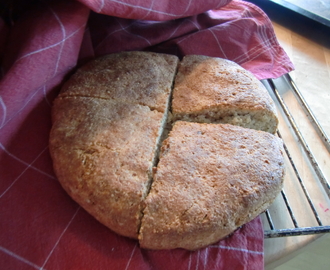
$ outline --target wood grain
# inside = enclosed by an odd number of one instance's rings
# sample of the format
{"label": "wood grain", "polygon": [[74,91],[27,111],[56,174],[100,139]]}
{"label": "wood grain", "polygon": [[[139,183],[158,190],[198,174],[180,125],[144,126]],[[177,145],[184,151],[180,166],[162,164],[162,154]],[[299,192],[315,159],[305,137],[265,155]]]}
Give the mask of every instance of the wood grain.
{"label": "wood grain", "polygon": [[[296,83],[303,96],[328,136],[330,136],[330,121],[328,116],[330,103],[330,48],[308,38],[308,36],[299,34],[278,23],[273,22],[274,27],[278,40],[294,64],[296,69],[290,75]],[[304,236],[288,237],[272,239],[265,239],[265,261],[266,269],[273,269],[288,261],[310,247],[312,242],[317,239],[322,238],[320,234],[311,236]],[[309,144],[313,145],[321,167],[328,180],[330,179],[329,153],[325,150],[319,138],[315,135],[309,122],[299,109],[294,96],[290,93],[284,92],[285,100],[291,111],[294,112],[296,121]],[[317,208],[322,214],[323,225],[330,225],[330,211],[322,212],[320,208],[325,207],[330,207],[329,198],[320,198],[316,193],[311,195],[317,202]],[[299,149],[292,149],[299,159],[299,163],[303,176],[314,185],[312,182],[316,175],[309,175],[307,166],[303,160],[304,153]],[[281,213],[283,207],[279,199],[273,207],[276,216],[283,224],[286,220]],[[305,212],[305,207],[300,207],[302,217],[300,222],[303,226],[309,222],[311,218],[309,214]],[[288,184],[287,191],[291,197],[299,203],[299,194],[294,191],[295,187]],[[276,270],[292,269],[312,269],[310,268],[302,268],[302,263],[295,268],[291,265],[286,268],[276,268]],[[324,256],[321,262],[322,266],[326,262],[330,264],[329,256]],[[316,269],[326,269],[317,267],[316,262],[312,262]],[[311,186],[311,190],[316,190],[318,187]],[[291,177],[290,170],[287,177]]]}

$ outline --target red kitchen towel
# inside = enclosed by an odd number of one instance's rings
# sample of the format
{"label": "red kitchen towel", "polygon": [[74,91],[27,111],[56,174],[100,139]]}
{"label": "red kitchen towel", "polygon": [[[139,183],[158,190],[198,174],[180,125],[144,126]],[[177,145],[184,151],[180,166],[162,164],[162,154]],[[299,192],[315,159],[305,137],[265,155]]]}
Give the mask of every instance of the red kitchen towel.
{"label": "red kitchen towel", "polygon": [[183,269],[263,269],[263,228],[259,217],[237,230],[234,234],[215,244],[197,251],[174,250],[168,251],[153,251],[140,249],[136,241],[119,236],[100,224],[68,197],[59,184],[54,174],[48,150],[48,141],[51,124],[50,114],[52,103],[63,82],[75,67],[96,56],[126,50],[144,50],[176,54],[180,57],[187,54],[201,54],[228,58],[248,69],[259,79],[277,77],[292,70],[293,66],[277,41],[269,19],[259,8],[247,2],[222,0],[204,1],[193,0],[161,1],[142,0],[138,1],[121,0],[64,1],[25,1],[26,9],[21,7],[18,13],[10,12],[16,16],[0,18],[0,228],[0,269]]}

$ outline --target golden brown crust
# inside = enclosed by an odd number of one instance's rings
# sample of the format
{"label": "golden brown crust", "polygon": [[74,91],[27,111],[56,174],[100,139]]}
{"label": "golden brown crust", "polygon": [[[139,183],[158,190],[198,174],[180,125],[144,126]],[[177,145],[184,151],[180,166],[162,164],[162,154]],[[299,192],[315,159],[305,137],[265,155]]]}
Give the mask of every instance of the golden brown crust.
{"label": "golden brown crust", "polygon": [[70,196],[101,222],[116,232],[129,237],[137,238],[141,215],[141,204],[149,189],[152,175],[151,171],[156,159],[157,149],[165,123],[170,100],[171,88],[179,59],[175,56],[145,52],[124,52],[118,54],[114,54],[95,59],[78,70],[63,87],[59,96],[55,101],[52,113],[53,119],[53,125],[50,137],[50,150],[53,160],[55,172],[61,183]]}
{"label": "golden brown crust", "polygon": [[[184,57],[183,61],[179,65],[178,73],[175,80],[175,86],[173,91],[172,110],[175,119],[182,119],[197,122],[208,122],[206,118],[210,117],[210,112],[218,112],[211,117],[211,122],[231,123],[229,116],[234,117],[234,124],[275,133],[278,122],[275,105],[264,86],[248,71],[244,69],[234,62],[224,59],[198,55],[189,55]],[[207,115],[202,121],[198,119],[197,115]],[[245,115],[251,115],[247,120]],[[236,119],[242,117],[241,121]]]}
{"label": "golden brown crust", "polygon": [[148,107],[137,105],[118,103],[113,101],[86,97],[69,97],[67,98],[58,98],[55,102],[53,109],[53,118],[54,122],[50,137],[50,150],[54,163],[54,168],[60,182],[71,197],[101,222],[116,232],[136,239],[140,220],[141,204],[149,188],[153,160],[158,138],[160,133],[163,114],[156,111],[151,111]]}
{"label": "golden brown crust", "polygon": [[[54,170],[61,184],[71,197],[102,223],[121,235],[139,239],[142,247],[154,249],[177,248],[196,249],[216,241],[234,231],[237,227],[250,220],[265,209],[279,192],[283,178],[283,162],[281,141],[273,135],[229,125],[176,122],[169,138],[164,141],[157,168],[153,168],[156,164],[161,137],[166,133],[165,128],[172,86],[179,58],[174,56],[145,52],[125,52],[95,59],[77,71],[64,86],[59,96],[55,101],[52,113],[53,125],[50,136],[50,152],[54,162]],[[249,90],[254,81],[244,71],[236,69],[238,65],[202,56],[186,57],[181,67],[181,72],[177,77],[173,109],[175,114],[189,115],[190,111],[208,112],[221,107],[235,109],[243,105],[246,113],[265,111],[272,117],[272,104],[267,101],[266,93],[261,90],[257,96]],[[216,88],[222,79],[228,84],[236,82],[242,83],[234,98],[231,86],[221,93]],[[224,73],[220,81],[213,73]],[[186,64],[188,60],[201,64]],[[155,181],[149,194],[153,176]],[[226,73],[235,71],[234,76]],[[204,84],[206,89],[199,90]],[[226,102],[221,101],[225,96]]]}
{"label": "golden brown crust", "polygon": [[174,126],[169,136],[164,142],[161,150],[160,159],[150,192],[145,201],[146,206],[139,235],[140,243],[142,247],[154,249],[165,249],[182,248],[194,250],[213,243],[226,236],[245,223],[253,219],[270,205],[278,194],[282,186],[284,171],[282,142],[279,138],[267,133],[230,125],[214,124],[203,124],[178,121]]}
{"label": "golden brown crust", "polygon": [[124,52],[116,54],[110,54],[94,60],[85,65],[76,72],[64,86],[61,92],[60,96],[85,96],[112,99],[123,102],[143,105],[162,112],[166,112],[169,93],[170,94],[175,72],[179,61],[176,56],[149,52]]}

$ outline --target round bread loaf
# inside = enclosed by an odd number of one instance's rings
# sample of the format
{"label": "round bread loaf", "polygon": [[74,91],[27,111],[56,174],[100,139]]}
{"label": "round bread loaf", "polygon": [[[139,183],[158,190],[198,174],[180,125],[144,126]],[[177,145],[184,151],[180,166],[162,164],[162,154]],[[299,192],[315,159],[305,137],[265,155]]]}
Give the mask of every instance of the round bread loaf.
{"label": "round bread loaf", "polygon": [[[277,119],[272,100],[255,80],[252,74],[246,73],[240,84],[240,78],[232,69],[233,62],[200,56],[188,56],[179,67],[179,60],[176,56],[146,52],[123,52],[102,57],[94,60],[79,69],[64,85],[59,96],[55,99],[52,114],[53,124],[50,135],[50,152],[53,160],[54,170],[62,186],[73,199],[104,225],[119,234],[139,240],[142,247],[153,249],[185,248],[193,250],[218,241],[258,215],[270,205],[282,187],[284,170],[281,140],[272,134],[277,129]],[[206,102],[204,98],[197,98],[202,93],[207,93],[209,86],[208,82],[198,84],[198,88],[185,89],[182,82],[189,80],[200,58],[206,74],[216,74],[215,83],[219,82],[218,65],[224,70],[227,62],[229,71],[224,75],[227,86],[224,96],[228,96],[230,92],[236,93],[230,102],[219,102],[221,95]],[[249,128],[231,125],[236,123],[233,118],[221,116],[221,120],[209,117],[206,123],[195,123],[197,111],[221,114],[223,110],[242,113],[236,103],[244,104],[244,115],[268,115],[260,118]],[[170,108],[174,80],[175,84],[172,114]],[[253,130],[270,126],[269,132]],[[228,118],[230,124],[222,124]],[[192,113],[186,108],[193,108]],[[193,65],[188,64],[192,58]],[[188,97],[184,98],[185,90]]]}

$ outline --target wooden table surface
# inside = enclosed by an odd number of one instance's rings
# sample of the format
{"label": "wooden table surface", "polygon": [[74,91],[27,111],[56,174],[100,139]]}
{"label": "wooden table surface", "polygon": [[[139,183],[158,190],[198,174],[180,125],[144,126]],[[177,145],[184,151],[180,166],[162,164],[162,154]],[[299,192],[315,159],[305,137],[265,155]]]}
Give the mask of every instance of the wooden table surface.
{"label": "wooden table surface", "polygon": [[[282,21],[272,20],[277,37],[280,43],[287,53],[295,66],[295,71],[291,72],[290,74],[316,117],[329,137],[330,135],[330,45],[330,36],[328,36],[329,40],[325,40],[326,36],[323,31],[319,37],[315,39],[315,32],[320,31],[313,26],[305,27],[312,35],[305,34],[297,28],[297,23],[293,27],[289,27]],[[282,264],[301,252],[312,242],[323,235],[311,235],[309,236],[299,236],[265,239],[265,261],[266,269],[272,269]],[[320,140],[311,129],[305,118],[301,116],[293,96],[289,93],[284,93],[288,107],[293,111],[297,111],[296,119],[307,141],[315,147],[316,155],[321,168],[329,182],[330,176],[330,154],[324,147]],[[330,225],[330,200],[325,196],[314,194],[310,195],[315,197],[317,210],[320,211],[323,225]],[[286,183],[287,192],[289,196],[293,197],[292,201],[297,200],[299,211],[301,215],[299,221],[302,226],[306,223],[310,222],[312,218],[309,214],[305,213],[305,206],[299,202],[299,196],[294,192],[295,186]],[[280,202],[275,202],[273,208],[276,218],[282,219],[282,207]],[[301,160],[302,172],[304,178],[315,178],[315,174],[310,176],[304,166],[305,166]],[[297,157],[305,155],[299,152],[302,149],[298,149]],[[310,190],[316,190],[320,188],[312,186]],[[291,177],[289,170],[287,177]],[[283,123],[286,120],[280,119]],[[306,26],[301,25],[302,28]]]}

